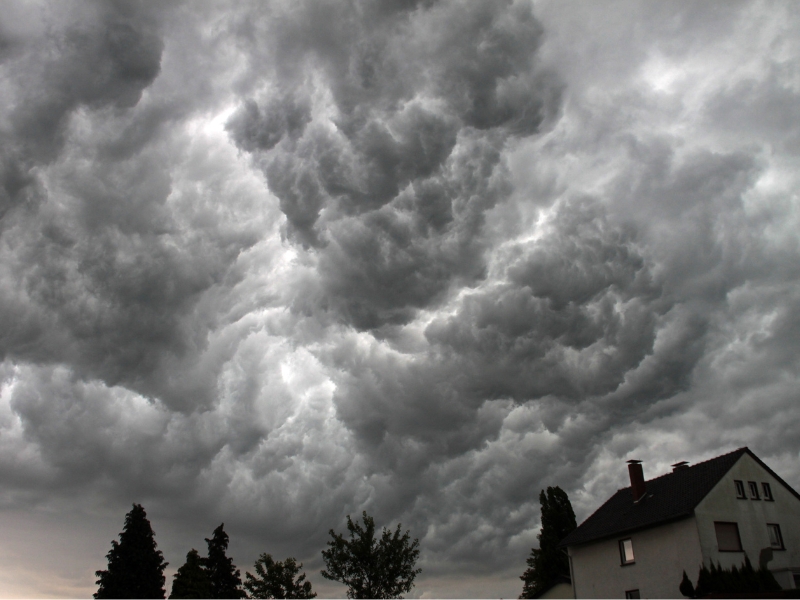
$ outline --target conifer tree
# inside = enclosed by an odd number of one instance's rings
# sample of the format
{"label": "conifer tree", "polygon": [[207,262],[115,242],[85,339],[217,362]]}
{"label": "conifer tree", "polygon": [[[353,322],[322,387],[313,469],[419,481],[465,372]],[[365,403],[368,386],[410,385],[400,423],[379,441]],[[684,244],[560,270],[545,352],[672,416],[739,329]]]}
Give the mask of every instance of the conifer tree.
{"label": "conifer tree", "polygon": [[542,526],[538,536],[539,548],[533,548],[527,562],[528,568],[520,578],[525,583],[520,598],[535,598],[562,577],[570,578],[569,562],[567,555],[557,547],[559,542],[577,527],[573,509],[566,493],[559,486],[540,491],[541,517]]}
{"label": "conifer tree", "polygon": [[[741,567],[734,566],[729,569],[722,568],[720,564],[710,561],[710,568],[703,564],[699,570],[697,583],[694,590],[694,597],[702,598],[712,594],[722,595],[733,594],[753,594],[778,591],[782,589],[766,566],[761,566],[758,570],[754,569],[746,554],[745,559]],[[684,582],[682,580],[680,590],[682,594],[687,595],[684,591]]]}
{"label": "conifer tree", "polygon": [[688,598],[695,598],[696,596],[694,587],[691,582],[687,575],[684,569],[682,580],[679,586],[679,590],[682,595]]}
{"label": "conifer tree", "polygon": [[211,598],[220,599],[235,599],[247,597],[245,593],[241,588],[240,572],[233,563],[232,559],[226,555],[229,539],[223,528],[224,522],[214,530],[211,539],[205,537],[208,547],[208,556],[200,560],[208,575],[212,593]]}
{"label": "conifer tree", "polygon": [[132,510],[126,515],[123,530],[119,535],[120,541],[113,540],[111,549],[106,556],[108,560],[108,569],[96,571],[98,590],[93,596],[98,599],[113,598],[165,598],[164,584],[165,580],[163,572],[168,563],[164,561],[162,552],[157,549],[153,531],[142,506],[134,503]]}
{"label": "conifer tree", "polygon": [[209,577],[202,565],[202,561],[197,550],[193,549],[187,553],[185,564],[178,569],[174,577],[170,599],[199,599],[212,597],[212,592]]}
{"label": "conifer tree", "polygon": [[311,583],[305,580],[305,573],[298,575],[303,563],[297,564],[295,559],[291,557],[281,561],[274,561],[271,555],[265,553],[260,555],[254,565],[256,576],[247,571],[244,586],[252,598],[285,598],[306,599],[315,598],[317,594],[312,591]]}

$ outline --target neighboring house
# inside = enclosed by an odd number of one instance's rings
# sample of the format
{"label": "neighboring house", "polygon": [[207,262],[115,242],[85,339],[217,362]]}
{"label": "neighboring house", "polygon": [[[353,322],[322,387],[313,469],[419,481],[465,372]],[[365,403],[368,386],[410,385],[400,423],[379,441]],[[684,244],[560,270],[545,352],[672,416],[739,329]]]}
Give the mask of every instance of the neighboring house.
{"label": "neighboring house", "polygon": [[718,563],[727,568],[742,564],[746,554],[756,569],[764,561],[783,589],[800,588],[800,495],[746,447],[692,466],[682,463],[675,464],[671,473],[645,482],[640,461],[628,461],[631,487],[621,489],[560,543],[569,553],[574,598],[680,598],[679,586],[684,569],[694,584],[701,564]]}
{"label": "neighboring house", "polygon": [[573,591],[571,581],[565,577],[559,577],[551,586],[539,594],[532,597],[532,598],[541,600],[560,599],[569,599],[573,598]]}

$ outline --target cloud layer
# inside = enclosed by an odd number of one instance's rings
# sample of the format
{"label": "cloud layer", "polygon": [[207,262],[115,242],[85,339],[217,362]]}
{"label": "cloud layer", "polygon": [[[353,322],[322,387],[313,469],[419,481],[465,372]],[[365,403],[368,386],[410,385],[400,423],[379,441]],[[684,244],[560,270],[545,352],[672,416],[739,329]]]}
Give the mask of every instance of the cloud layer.
{"label": "cloud layer", "polygon": [[[400,521],[421,539],[423,572],[414,593],[430,596],[518,595],[524,561],[538,531],[538,490],[551,484],[566,488],[581,519],[625,481],[624,459],[641,458],[649,477],[679,460],[701,460],[747,444],[792,484],[800,484],[798,393],[800,87],[796,14],[789,4],[663,5],[629,2],[564,6],[555,2],[317,2],[192,4],[9,3],[0,19],[0,335],[0,518],[13,532],[0,579],[12,595],[86,595],[131,502],[144,502],[172,570],[222,520],[231,535],[235,560],[244,571],[260,552],[299,557],[324,596],[344,593],[317,576],[328,531],[364,509],[386,526]],[[35,522],[51,522],[55,538],[86,540],[67,571],[22,532]],[[29,575],[44,554],[54,578],[38,584]]]}

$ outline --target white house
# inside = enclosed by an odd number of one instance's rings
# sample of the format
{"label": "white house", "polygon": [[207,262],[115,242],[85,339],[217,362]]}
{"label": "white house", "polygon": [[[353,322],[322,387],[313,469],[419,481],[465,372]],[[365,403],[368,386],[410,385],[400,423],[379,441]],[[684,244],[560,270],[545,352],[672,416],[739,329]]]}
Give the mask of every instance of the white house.
{"label": "white house", "polygon": [[681,598],[679,587],[683,571],[695,582],[701,564],[719,563],[726,568],[743,563],[746,554],[756,569],[763,560],[783,589],[800,588],[800,495],[746,447],[692,466],[682,463],[675,464],[671,473],[645,482],[640,461],[628,461],[631,486],[620,490],[560,543],[569,553],[574,598]]}

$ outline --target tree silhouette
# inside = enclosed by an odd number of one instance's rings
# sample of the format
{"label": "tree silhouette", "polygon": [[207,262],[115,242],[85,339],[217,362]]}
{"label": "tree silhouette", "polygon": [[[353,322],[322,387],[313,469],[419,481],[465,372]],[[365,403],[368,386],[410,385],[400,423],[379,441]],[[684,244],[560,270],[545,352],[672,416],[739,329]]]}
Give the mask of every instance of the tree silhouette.
{"label": "tree silhouette", "polygon": [[330,534],[333,539],[328,542],[329,549],[321,551],[327,568],[320,573],[327,579],[338,581],[348,586],[347,598],[402,598],[400,594],[409,592],[413,586],[414,579],[422,570],[413,568],[419,555],[419,539],[411,541],[408,530],[401,537],[401,524],[393,533],[384,527],[380,539],[376,541],[374,520],[363,511],[364,528],[347,516],[347,526],[350,536],[349,541],[331,529]]}
{"label": "tree silhouette", "polygon": [[207,572],[202,565],[202,561],[197,550],[192,549],[187,554],[185,563],[178,570],[174,576],[171,593],[169,599],[196,599],[209,598],[213,597],[210,581]]}
{"label": "tree silhouette", "polygon": [[208,575],[212,593],[211,598],[220,599],[235,599],[247,597],[241,586],[240,572],[235,566],[231,558],[226,555],[229,539],[223,528],[224,522],[214,530],[211,539],[205,538],[208,546],[208,556],[201,559],[201,563]]}
{"label": "tree silhouette", "polygon": [[[729,569],[722,568],[719,563],[710,562],[710,566],[702,565],[699,570],[697,584],[690,590],[691,583],[685,573],[679,589],[683,596],[701,598],[711,595],[754,594],[779,591],[781,588],[770,571],[764,564],[758,570],[754,569],[746,554],[745,559],[741,567],[733,566]],[[689,591],[693,591],[693,596],[688,595]]]}
{"label": "tree silhouette", "polygon": [[274,561],[271,555],[262,553],[254,564],[257,577],[247,571],[244,586],[252,598],[287,598],[306,599],[315,598],[317,594],[312,591],[311,583],[305,580],[305,573],[297,576],[302,567],[302,563],[298,564],[294,558],[288,558],[283,561]]}
{"label": "tree silhouette", "polygon": [[134,503],[132,510],[126,515],[123,530],[119,535],[120,541],[113,540],[111,549],[107,555],[108,569],[96,571],[98,590],[93,596],[98,599],[115,598],[165,598],[164,584],[165,580],[163,573],[168,563],[164,561],[162,552],[157,549],[153,531],[142,506]]}
{"label": "tree silhouette", "polygon": [[546,495],[544,490],[540,491],[541,517],[542,526],[537,538],[539,542],[539,549],[533,548],[527,562],[528,568],[520,578],[524,583],[520,598],[534,598],[556,583],[559,578],[570,577],[569,563],[567,555],[557,547],[559,542],[576,527],[575,515],[567,494],[559,486],[547,488]]}

